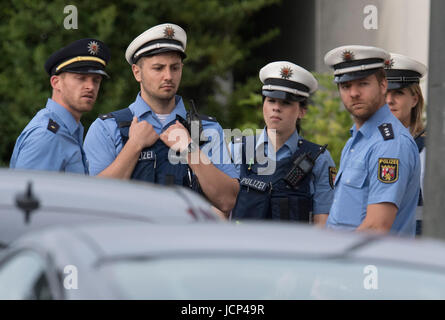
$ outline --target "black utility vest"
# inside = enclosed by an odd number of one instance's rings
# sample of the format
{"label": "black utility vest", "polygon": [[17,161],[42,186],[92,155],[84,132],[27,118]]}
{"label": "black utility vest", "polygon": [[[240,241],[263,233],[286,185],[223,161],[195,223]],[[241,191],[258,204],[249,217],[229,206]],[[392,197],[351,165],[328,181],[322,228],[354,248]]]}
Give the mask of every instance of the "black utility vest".
{"label": "black utility vest", "polygon": [[312,197],[309,184],[312,174],[308,174],[299,184],[296,188],[293,188],[284,181],[284,178],[290,170],[295,159],[302,154],[309,152],[313,159],[320,149],[320,146],[303,139],[298,140],[299,148],[293,155],[276,162],[276,168],[274,173],[269,175],[260,175],[258,169],[266,166],[254,162],[250,164],[245,161],[246,149],[246,136],[241,141],[243,159],[240,168],[240,190],[238,195],[236,204],[232,212],[232,220],[251,219],[263,219],[286,220],[305,222],[309,223],[310,213],[312,210]]}
{"label": "black utility vest", "polygon": [[[142,150],[136,165],[130,179],[140,180],[165,185],[175,184],[190,187],[196,191],[200,188],[195,177],[187,164],[183,164],[178,161],[176,165],[169,162],[168,156],[170,148],[163,143],[159,138],[155,144]],[[129,108],[125,108],[99,117],[103,120],[110,118],[114,118],[120,131],[123,147],[129,138],[129,128],[133,118],[133,114]],[[163,128],[165,130],[171,125],[175,123],[176,119]]]}

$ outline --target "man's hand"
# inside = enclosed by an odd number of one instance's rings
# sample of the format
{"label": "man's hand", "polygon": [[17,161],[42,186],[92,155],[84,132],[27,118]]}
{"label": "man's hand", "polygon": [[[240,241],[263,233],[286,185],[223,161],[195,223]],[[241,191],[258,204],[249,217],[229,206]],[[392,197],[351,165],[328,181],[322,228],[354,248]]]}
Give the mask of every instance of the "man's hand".
{"label": "man's hand", "polygon": [[133,119],[129,129],[129,142],[130,140],[141,150],[145,148],[152,146],[159,138],[159,136],[154,129],[152,125],[145,121],[138,122],[136,115]]}
{"label": "man's hand", "polygon": [[176,123],[168,127],[160,136],[161,141],[171,149],[175,151],[181,152],[186,150],[191,140],[188,130],[177,120]]}

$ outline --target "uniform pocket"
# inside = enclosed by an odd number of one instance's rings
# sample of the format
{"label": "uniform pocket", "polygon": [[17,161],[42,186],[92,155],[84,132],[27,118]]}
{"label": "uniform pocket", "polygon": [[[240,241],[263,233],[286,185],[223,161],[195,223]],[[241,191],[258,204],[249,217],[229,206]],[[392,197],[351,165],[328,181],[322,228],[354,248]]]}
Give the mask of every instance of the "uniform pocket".
{"label": "uniform pocket", "polygon": [[366,215],[368,190],[366,183],[368,173],[364,162],[356,161],[344,168],[339,183],[339,197],[334,201],[340,201],[337,205],[340,209],[336,211],[337,218],[340,223],[345,225],[358,227]]}
{"label": "uniform pocket", "polygon": [[345,185],[350,187],[359,189],[362,188],[365,182],[367,175],[367,171],[364,163],[363,162],[355,161],[349,166],[344,169],[341,176],[341,182]]}

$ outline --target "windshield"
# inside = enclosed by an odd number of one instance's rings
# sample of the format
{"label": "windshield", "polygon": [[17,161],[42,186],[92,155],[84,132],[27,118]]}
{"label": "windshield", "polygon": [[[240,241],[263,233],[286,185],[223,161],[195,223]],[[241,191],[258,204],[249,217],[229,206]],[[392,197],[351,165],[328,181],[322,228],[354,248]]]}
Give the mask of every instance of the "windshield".
{"label": "windshield", "polygon": [[278,299],[445,299],[445,274],[421,269],[411,269],[385,265],[375,265],[339,260],[305,260],[226,257],[224,258],[185,258],[120,261],[107,264],[102,267],[111,273],[114,281],[125,299]]}

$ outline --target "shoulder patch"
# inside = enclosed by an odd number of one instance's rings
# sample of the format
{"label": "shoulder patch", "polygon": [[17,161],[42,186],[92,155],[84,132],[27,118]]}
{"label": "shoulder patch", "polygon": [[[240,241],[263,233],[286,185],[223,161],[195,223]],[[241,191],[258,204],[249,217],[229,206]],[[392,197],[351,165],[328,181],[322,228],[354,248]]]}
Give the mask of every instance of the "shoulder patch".
{"label": "shoulder patch", "polygon": [[104,120],[112,118],[114,118],[114,115],[111,113],[107,113],[109,114],[100,114],[98,117],[99,119]]}
{"label": "shoulder patch", "polygon": [[379,158],[378,161],[378,180],[379,180],[384,183],[393,183],[397,181],[398,179],[399,159],[391,158]]}
{"label": "shoulder patch", "polygon": [[380,130],[381,135],[382,135],[384,140],[387,140],[394,139],[394,134],[393,130],[392,125],[391,123],[385,123],[381,125],[377,128]]}
{"label": "shoulder patch", "polygon": [[332,189],[334,189],[335,180],[337,173],[337,168],[335,167],[329,167],[329,182]]}
{"label": "shoulder patch", "polygon": [[217,122],[217,119],[214,117],[209,116],[205,115],[199,114],[199,119],[202,120],[214,122]]}
{"label": "shoulder patch", "polygon": [[48,130],[54,133],[57,133],[58,129],[59,131],[60,125],[53,120],[51,119],[50,118],[48,124],[47,128]]}

